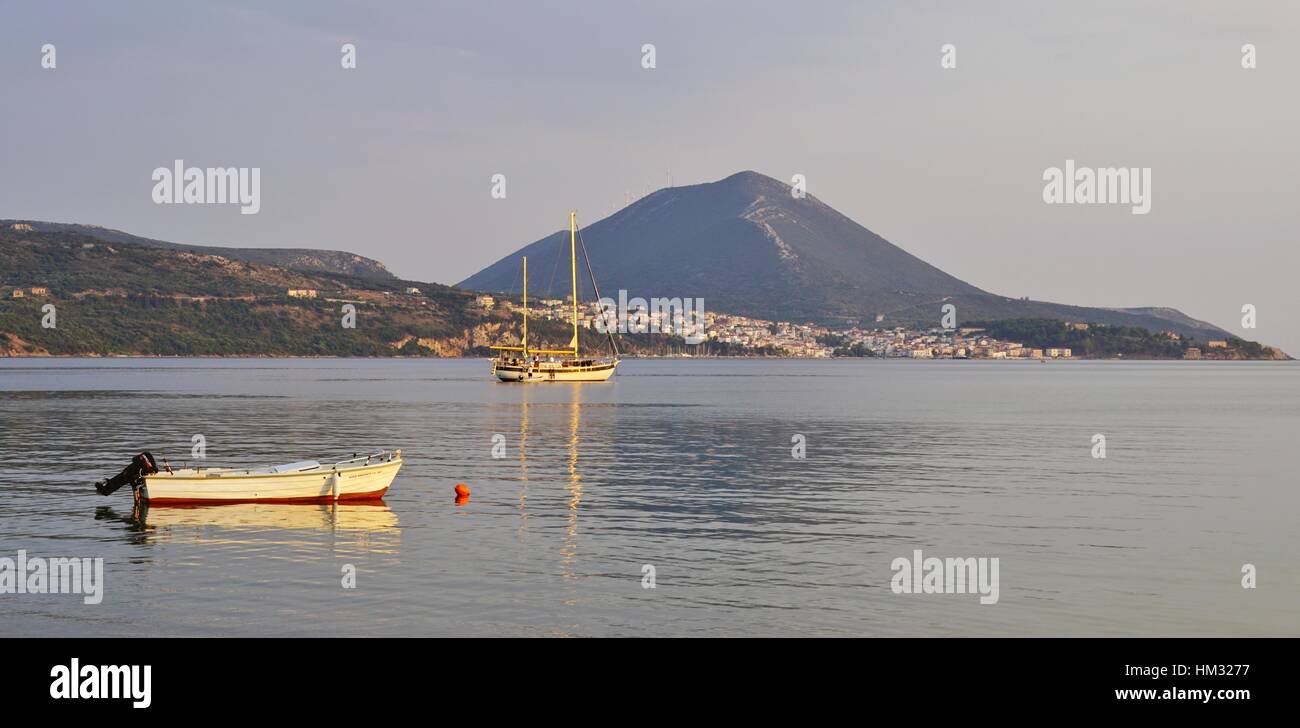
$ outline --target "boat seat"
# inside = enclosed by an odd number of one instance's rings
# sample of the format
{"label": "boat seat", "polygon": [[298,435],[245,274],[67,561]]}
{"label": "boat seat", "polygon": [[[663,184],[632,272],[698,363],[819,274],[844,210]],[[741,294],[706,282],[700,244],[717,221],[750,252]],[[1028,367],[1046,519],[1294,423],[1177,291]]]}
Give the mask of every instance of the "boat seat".
{"label": "boat seat", "polygon": [[260,471],[253,472],[263,472],[275,474],[310,470],[320,468],[320,463],[316,461],[301,461],[292,463],[270,467]]}

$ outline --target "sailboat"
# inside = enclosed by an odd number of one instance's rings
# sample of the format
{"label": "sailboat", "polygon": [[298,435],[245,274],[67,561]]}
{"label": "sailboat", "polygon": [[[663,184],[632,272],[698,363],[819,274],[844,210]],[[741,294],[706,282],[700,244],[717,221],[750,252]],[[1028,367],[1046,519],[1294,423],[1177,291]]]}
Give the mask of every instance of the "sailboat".
{"label": "sailboat", "polygon": [[[579,348],[578,325],[578,302],[576,256],[579,238],[576,222],[576,212],[570,211],[570,243],[572,302],[572,324],[573,336],[567,349],[529,349],[528,335],[527,257],[523,257],[523,315],[522,344],[518,346],[491,346],[500,352],[493,362],[492,373],[502,382],[603,382],[612,377],[619,362],[617,346],[611,332],[608,336],[611,354],[607,356],[583,356]],[[584,243],[582,247],[595,296],[599,299],[599,292]]]}

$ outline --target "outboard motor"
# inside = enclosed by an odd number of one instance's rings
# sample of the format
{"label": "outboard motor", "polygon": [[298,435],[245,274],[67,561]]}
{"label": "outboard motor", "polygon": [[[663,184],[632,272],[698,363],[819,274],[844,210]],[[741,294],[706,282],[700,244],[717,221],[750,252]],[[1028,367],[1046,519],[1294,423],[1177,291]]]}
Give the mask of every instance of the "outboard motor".
{"label": "outboard motor", "polygon": [[108,496],[123,486],[128,484],[135,488],[143,485],[144,477],[159,472],[153,456],[150,452],[145,451],[135,456],[127,467],[119,474],[109,479],[99,481],[94,485],[100,495]]}

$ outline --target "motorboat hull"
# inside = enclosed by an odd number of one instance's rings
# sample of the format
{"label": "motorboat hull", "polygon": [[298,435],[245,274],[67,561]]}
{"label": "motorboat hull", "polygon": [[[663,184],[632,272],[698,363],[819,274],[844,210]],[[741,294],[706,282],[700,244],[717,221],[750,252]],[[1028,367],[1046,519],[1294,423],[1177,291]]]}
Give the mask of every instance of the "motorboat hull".
{"label": "motorboat hull", "polygon": [[398,473],[403,461],[398,453],[389,459],[374,463],[347,462],[291,472],[269,472],[222,469],[189,468],[149,475],[141,489],[141,497],[151,505],[182,504],[190,505],[228,503],[326,503],[380,499],[385,494]]}

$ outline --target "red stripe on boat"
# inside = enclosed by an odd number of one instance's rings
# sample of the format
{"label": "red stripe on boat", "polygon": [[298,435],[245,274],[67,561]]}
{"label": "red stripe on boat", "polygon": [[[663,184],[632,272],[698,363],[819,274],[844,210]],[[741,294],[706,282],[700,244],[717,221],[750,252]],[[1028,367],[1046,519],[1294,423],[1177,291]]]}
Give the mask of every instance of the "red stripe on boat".
{"label": "red stripe on boat", "polygon": [[214,498],[201,499],[191,498],[147,498],[149,505],[210,504],[267,503],[296,504],[326,504],[335,502],[373,500],[380,499],[387,491],[388,487],[376,491],[364,493],[340,494],[337,499],[331,494],[293,498],[246,498],[236,499]]}

